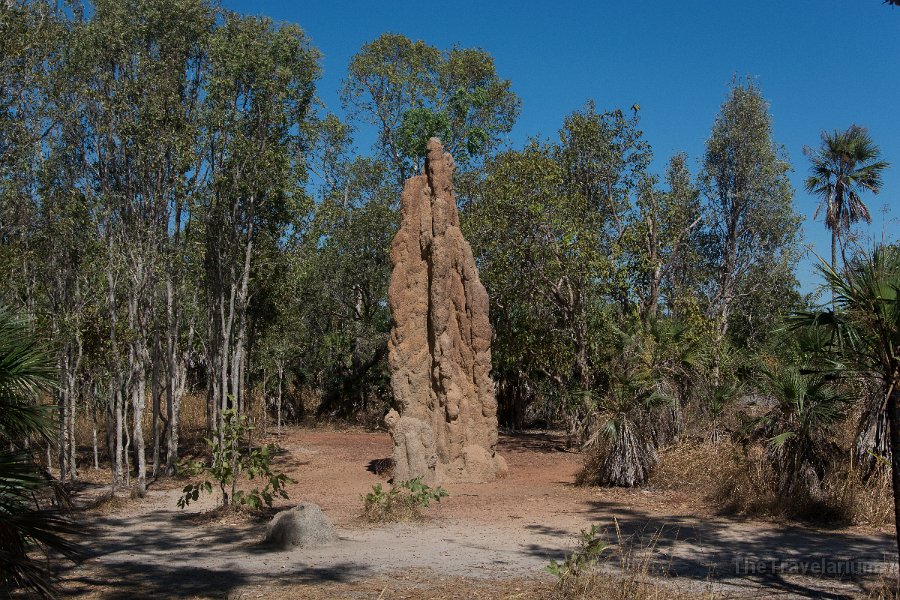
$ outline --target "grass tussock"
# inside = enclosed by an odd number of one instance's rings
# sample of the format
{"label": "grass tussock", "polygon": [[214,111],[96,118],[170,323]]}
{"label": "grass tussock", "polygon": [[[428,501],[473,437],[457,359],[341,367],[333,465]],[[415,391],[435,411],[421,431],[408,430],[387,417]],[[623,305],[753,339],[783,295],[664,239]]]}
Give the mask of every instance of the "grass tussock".
{"label": "grass tussock", "polygon": [[650,479],[650,484],[659,489],[682,491],[717,508],[722,513],[758,517],[777,517],[832,524],[861,525],[879,527],[893,522],[890,477],[881,469],[866,479],[847,462],[837,462],[826,476],[819,494],[799,494],[786,498],[778,495],[778,483],[763,446],[757,444],[744,446],[726,440],[717,443],[684,441],[661,452],[660,462]]}
{"label": "grass tussock", "polygon": [[131,504],[131,499],[108,492],[100,494],[78,508],[81,510],[102,515],[109,515],[114,514],[122,510]]}

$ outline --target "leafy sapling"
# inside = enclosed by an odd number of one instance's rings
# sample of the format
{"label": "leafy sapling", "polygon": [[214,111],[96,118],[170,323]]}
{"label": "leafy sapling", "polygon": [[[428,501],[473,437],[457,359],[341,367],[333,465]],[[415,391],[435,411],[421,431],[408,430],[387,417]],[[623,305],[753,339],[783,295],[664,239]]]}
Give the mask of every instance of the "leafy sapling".
{"label": "leafy sapling", "polygon": [[[297,482],[285,474],[272,472],[271,461],[277,448],[274,444],[251,449],[245,441],[252,429],[245,416],[238,415],[232,408],[223,412],[222,425],[215,435],[205,440],[212,452],[212,460],[209,466],[200,461],[191,461],[182,465],[181,470],[190,476],[203,479],[185,486],[177,505],[182,508],[197,500],[202,492],[213,493],[213,482],[217,483],[221,492],[222,506],[235,506],[246,505],[256,509],[266,506],[272,506],[275,497],[288,498],[285,484]],[[255,487],[248,491],[237,489],[238,480],[245,474],[248,480],[263,480],[263,488]]]}

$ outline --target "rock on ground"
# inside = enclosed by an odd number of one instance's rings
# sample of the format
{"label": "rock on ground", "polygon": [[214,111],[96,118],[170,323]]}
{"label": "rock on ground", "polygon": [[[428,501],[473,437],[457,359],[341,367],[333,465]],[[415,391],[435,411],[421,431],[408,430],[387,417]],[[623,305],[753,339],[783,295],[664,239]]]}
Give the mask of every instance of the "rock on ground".
{"label": "rock on ground", "polygon": [[388,359],[396,408],[385,420],[394,441],[395,482],[422,476],[424,483],[489,481],[507,473],[505,460],[494,452],[497,441],[497,404],[490,374],[491,363],[490,344],[492,332],[488,316],[488,297],[478,275],[471,249],[461,232],[452,181],[454,162],[435,137],[428,142],[424,174],[407,179],[401,201],[402,223],[390,249],[393,268],[388,297],[392,320]]}
{"label": "rock on ground", "polygon": [[277,513],[267,527],[265,538],[266,543],[277,548],[285,550],[295,546],[306,548],[316,547],[328,544],[337,540],[337,536],[334,526],[318,505],[310,502],[304,502],[291,509]]}

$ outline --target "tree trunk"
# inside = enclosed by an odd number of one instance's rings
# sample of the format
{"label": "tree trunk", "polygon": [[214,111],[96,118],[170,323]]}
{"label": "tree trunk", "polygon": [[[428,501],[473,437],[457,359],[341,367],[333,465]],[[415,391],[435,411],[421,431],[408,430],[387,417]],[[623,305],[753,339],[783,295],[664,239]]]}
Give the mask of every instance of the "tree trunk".
{"label": "tree trunk", "polygon": [[[166,475],[170,476],[175,475],[178,449],[178,441],[177,414],[175,408],[175,395],[177,382],[176,363],[176,355],[178,344],[178,317],[176,313],[177,307],[173,283],[170,278],[166,281],[167,327],[166,353],[167,363],[166,374],[167,378],[166,389],[166,424],[165,428],[166,450]],[[209,407],[207,402],[207,427],[209,424]]]}
{"label": "tree trunk", "polygon": [[[836,272],[837,270],[836,259],[837,261],[837,242],[838,234],[836,230],[833,230],[831,238],[831,269]],[[832,310],[836,309],[835,308],[835,301],[836,301],[834,289],[832,287]]]}
{"label": "tree trunk", "polygon": [[97,419],[96,408],[97,410],[96,401],[96,383],[91,394],[92,410],[92,439],[93,461],[93,467],[95,471],[99,469],[99,461],[97,435]]}
{"label": "tree trunk", "polygon": [[153,479],[157,478],[160,462],[160,444],[159,425],[160,403],[160,378],[159,374],[160,352],[159,334],[158,330],[154,330],[153,337],[153,347],[151,365],[151,404],[152,416],[151,420],[152,438],[152,467],[151,471]]}
{"label": "tree trunk", "polygon": [[277,433],[280,437],[282,429],[282,408],[283,388],[284,366],[280,361],[278,364],[278,377],[277,400]]}
{"label": "tree trunk", "polygon": [[[895,524],[895,534],[898,552],[898,558],[900,558],[900,381],[895,381],[890,395],[888,399],[887,409],[889,414],[891,450],[891,474],[894,502]],[[898,580],[900,584],[900,572],[897,572]]]}
{"label": "tree trunk", "polygon": [[124,401],[122,390],[118,382],[114,382],[113,386],[114,390],[115,432],[115,451],[114,455],[112,481],[113,492],[117,488],[118,484],[122,482],[124,474],[125,450],[123,442],[123,431],[124,427],[123,418],[123,407]]}
{"label": "tree trunk", "polygon": [[[68,449],[69,453],[68,460],[68,473],[70,481],[74,481],[78,477],[77,464],[77,444],[75,438],[75,427],[76,403],[78,395],[77,390],[76,372],[73,371],[70,375],[70,390],[68,395],[69,407],[67,414],[68,420],[67,427]],[[77,369],[80,361],[80,356],[76,363],[75,369]]]}

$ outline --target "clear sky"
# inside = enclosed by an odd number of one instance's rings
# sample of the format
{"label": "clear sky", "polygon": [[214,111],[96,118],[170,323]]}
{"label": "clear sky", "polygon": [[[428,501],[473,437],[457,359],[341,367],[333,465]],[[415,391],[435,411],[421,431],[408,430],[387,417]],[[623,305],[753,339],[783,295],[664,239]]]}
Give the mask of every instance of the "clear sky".
{"label": "clear sky", "polygon": [[[865,197],[874,223],[862,232],[872,238],[900,238],[900,71],[900,9],[881,4],[881,0],[631,0],[580,2],[523,0],[512,2],[458,0],[441,2],[305,0],[222,0],[228,9],[301,24],[324,55],[324,75],[318,93],[330,110],[341,114],[337,93],[351,55],[383,32],[401,33],[443,49],[454,45],[485,48],[495,59],[499,76],[510,79],[523,104],[509,143],[518,147],[531,135],[554,136],[564,116],[593,98],[601,109],[641,105],[642,127],[654,150],[654,169],[660,173],[670,154],[685,150],[695,172],[713,121],[733,75],[754,77],[771,105],[775,141],[784,146],[793,165],[796,210],[804,216],[803,239],[826,257],[830,238],[821,222],[812,220],[817,201],[802,190],[809,163],[802,153],[804,145],[817,146],[822,129],[845,128],[852,123],[866,126],[894,167],[887,173],[881,195]],[[811,266],[816,259],[807,257],[797,269],[803,290],[812,292],[817,282]]]}

